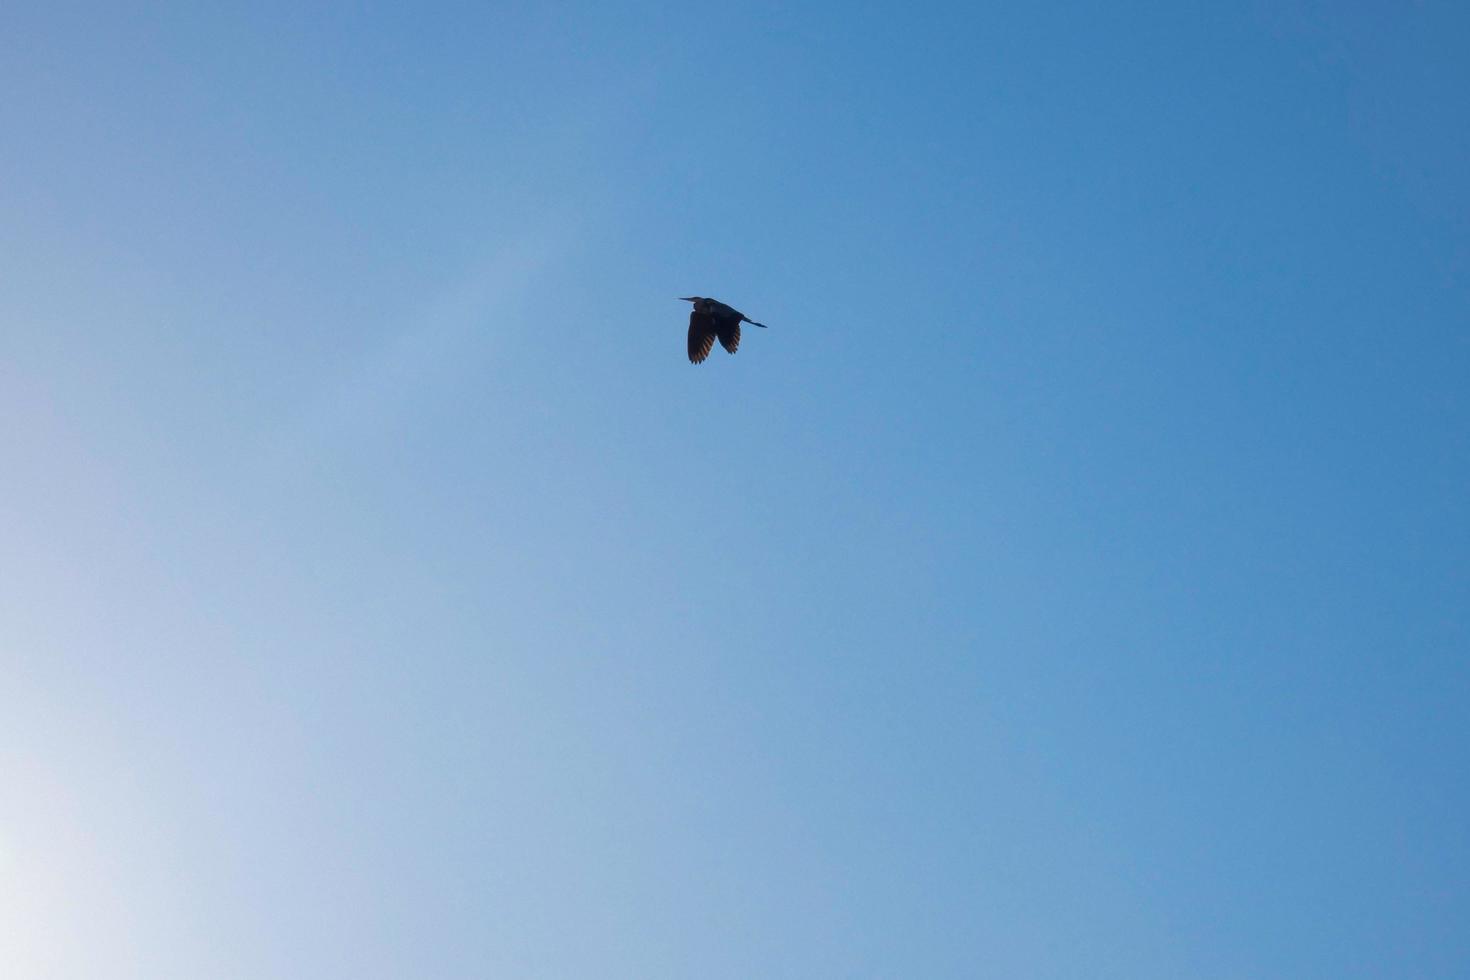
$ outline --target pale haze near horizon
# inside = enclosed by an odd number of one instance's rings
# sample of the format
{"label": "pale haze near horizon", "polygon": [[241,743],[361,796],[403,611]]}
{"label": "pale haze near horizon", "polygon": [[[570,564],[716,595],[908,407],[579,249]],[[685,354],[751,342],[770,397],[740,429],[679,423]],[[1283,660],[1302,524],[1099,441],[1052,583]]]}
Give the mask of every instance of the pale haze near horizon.
{"label": "pale haze near horizon", "polygon": [[[370,11],[268,2],[237,11],[19,3],[0,16],[0,958],[13,978],[328,977],[1455,977],[1470,974],[1467,498],[1470,368],[1470,16],[1457,4],[1052,5],[376,5]],[[695,369],[683,355],[688,294],[716,296],[770,326]]]}

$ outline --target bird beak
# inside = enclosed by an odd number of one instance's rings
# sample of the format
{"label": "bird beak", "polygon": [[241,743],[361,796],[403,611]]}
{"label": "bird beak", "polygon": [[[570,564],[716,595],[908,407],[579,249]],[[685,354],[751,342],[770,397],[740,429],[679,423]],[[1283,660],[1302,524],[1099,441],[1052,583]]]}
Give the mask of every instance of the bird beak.
{"label": "bird beak", "polygon": [[679,300],[682,301],[693,302],[695,297],[680,297]]}

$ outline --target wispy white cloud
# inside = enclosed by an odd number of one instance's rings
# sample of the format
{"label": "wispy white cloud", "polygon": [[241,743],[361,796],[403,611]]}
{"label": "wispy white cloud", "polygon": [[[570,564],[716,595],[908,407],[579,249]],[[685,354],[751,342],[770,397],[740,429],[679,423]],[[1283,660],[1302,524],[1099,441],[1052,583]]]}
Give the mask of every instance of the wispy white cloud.
{"label": "wispy white cloud", "polygon": [[471,367],[482,367],[507,338],[524,327],[529,303],[540,302],[548,268],[567,252],[576,232],[573,217],[552,213],[537,228],[487,246],[484,254],[440,293],[428,297],[400,328],[386,333],[378,343],[344,360],[335,376],[324,382],[282,428],[269,434],[266,451],[276,462],[399,420],[419,406],[455,388],[471,376]]}

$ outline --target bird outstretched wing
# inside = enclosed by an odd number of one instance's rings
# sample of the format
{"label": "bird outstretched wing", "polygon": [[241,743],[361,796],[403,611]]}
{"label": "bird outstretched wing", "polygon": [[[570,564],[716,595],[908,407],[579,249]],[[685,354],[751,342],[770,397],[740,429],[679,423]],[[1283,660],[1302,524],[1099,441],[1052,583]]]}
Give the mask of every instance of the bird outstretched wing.
{"label": "bird outstretched wing", "polygon": [[688,354],[690,362],[696,364],[702,363],[710,352],[718,332],[714,316],[697,310],[691,311],[688,336]]}
{"label": "bird outstretched wing", "polygon": [[736,353],[740,342],[741,332],[738,313],[734,318],[724,317],[717,319],[716,324],[717,333],[720,344],[731,354]]}

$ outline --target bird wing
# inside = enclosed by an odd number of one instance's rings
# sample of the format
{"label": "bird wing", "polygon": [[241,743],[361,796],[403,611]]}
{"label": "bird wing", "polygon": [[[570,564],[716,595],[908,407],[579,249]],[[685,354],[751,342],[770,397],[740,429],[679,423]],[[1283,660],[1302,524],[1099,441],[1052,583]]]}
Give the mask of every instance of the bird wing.
{"label": "bird wing", "polygon": [[691,363],[698,364],[704,361],[710,352],[718,331],[713,317],[698,310],[691,311],[688,336],[688,355]]}
{"label": "bird wing", "polygon": [[740,342],[741,332],[739,314],[735,318],[721,317],[716,322],[717,331],[719,342],[729,353],[734,354],[737,350]]}

